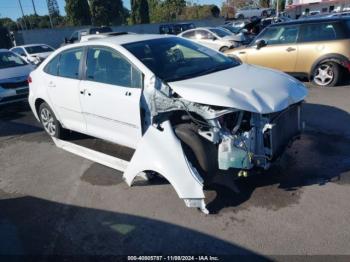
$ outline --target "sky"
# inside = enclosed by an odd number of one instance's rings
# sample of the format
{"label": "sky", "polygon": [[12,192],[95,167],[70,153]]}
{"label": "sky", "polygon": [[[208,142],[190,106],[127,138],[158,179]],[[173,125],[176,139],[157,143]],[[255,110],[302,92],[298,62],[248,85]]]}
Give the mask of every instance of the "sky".
{"label": "sky", "polygon": [[[23,9],[25,15],[34,13],[33,9],[32,0],[0,0],[0,18],[6,17],[10,17],[10,18],[15,20],[21,16],[21,11],[19,5],[19,1],[21,1]],[[35,4],[36,10],[39,15],[44,15],[48,13],[47,7],[46,0],[33,0]],[[192,2],[199,4],[215,4],[221,7],[223,0],[192,0]],[[64,8],[65,4],[65,0],[57,0],[60,10],[60,12],[63,16],[65,13]],[[130,0],[123,0],[124,6],[130,10]]]}

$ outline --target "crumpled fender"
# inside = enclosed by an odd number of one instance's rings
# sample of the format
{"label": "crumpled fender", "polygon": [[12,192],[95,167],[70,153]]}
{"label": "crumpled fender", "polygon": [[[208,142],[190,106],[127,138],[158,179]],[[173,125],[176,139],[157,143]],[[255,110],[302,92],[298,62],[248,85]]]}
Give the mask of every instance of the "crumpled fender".
{"label": "crumpled fender", "polygon": [[202,178],[199,175],[192,167],[185,157],[180,140],[177,138],[169,121],[166,121],[161,124],[162,130],[160,130],[152,125],[151,124],[138,144],[137,148],[123,176],[127,184],[131,186],[135,177],[140,173],[144,171],[154,171],[162,175],[174,188],[180,198],[185,199],[204,199],[203,184]]}

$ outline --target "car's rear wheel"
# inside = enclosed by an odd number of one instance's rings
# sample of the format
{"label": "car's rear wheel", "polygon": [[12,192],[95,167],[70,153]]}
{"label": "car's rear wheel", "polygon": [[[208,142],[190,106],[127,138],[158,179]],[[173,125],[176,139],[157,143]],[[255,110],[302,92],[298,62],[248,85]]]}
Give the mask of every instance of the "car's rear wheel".
{"label": "car's rear wheel", "polygon": [[313,83],[319,86],[326,87],[332,87],[338,84],[338,83],[340,79],[340,70],[339,65],[333,62],[325,62],[325,63],[318,64],[313,73]]}
{"label": "car's rear wheel", "polygon": [[44,102],[40,105],[39,110],[39,114],[40,120],[45,130],[50,136],[58,138],[62,138],[63,134],[64,134],[64,130],[51,109],[47,103]]}

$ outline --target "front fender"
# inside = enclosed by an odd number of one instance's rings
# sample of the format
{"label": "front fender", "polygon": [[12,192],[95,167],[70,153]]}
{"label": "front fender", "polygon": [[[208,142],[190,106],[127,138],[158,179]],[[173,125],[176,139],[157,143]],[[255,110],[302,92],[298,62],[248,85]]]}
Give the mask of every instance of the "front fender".
{"label": "front fender", "polygon": [[151,125],[147,130],[139,143],[135,152],[123,176],[128,185],[131,186],[135,177],[140,173],[144,171],[154,171],[162,175],[174,188],[178,195],[182,199],[204,199],[203,184],[203,180],[187,160],[183,151],[180,140],[176,136],[172,127],[169,121],[165,121],[162,125],[161,130]]}

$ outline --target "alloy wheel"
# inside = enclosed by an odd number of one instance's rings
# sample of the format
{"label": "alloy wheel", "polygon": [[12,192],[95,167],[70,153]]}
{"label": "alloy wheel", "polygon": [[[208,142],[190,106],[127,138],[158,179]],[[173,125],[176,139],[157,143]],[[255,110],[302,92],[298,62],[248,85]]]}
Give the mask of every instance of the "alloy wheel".
{"label": "alloy wheel", "polygon": [[333,81],[334,77],[334,73],[332,65],[328,64],[324,64],[320,65],[316,68],[314,76],[314,81],[317,85],[322,86],[326,86],[330,84]]}
{"label": "alloy wheel", "polygon": [[52,136],[55,136],[56,132],[56,127],[55,120],[53,116],[50,111],[46,108],[43,108],[41,111],[41,120],[44,127],[48,134]]}

